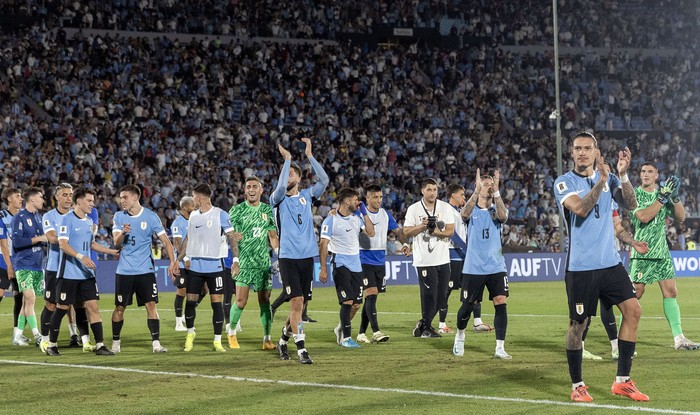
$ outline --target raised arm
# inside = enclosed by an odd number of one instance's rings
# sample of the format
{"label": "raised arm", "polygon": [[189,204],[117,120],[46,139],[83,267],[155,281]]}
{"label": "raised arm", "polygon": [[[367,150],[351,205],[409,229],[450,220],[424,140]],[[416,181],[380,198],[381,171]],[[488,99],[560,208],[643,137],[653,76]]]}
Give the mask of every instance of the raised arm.
{"label": "raised arm", "polygon": [[305,137],[301,139],[306,145],[305,154],[309,160],[311,164],[312,168],[314,172],[318,178],[318,180],[312,187],[312,195],[318,199],[324,192],[329,183],[329,178],[327,174],[321,165],[313,156],[312,151],[312,147],[310,138]]}
{"label": "raised arm", "polygon": [[281,170],[279,178],[277,185],[275,189],[270,197],[270,203],[273,207],[280,203],[285,196],[288,182],[289,178],[289,174],[291,166],[291,153],[280,145],[278,145],[278,149],[284,158],[285,161]]}
{"label": "raised arm", "polygon": [[500,176],[500,172],[497,168],[494,173],[494,187],[495,191],[493,195],[495,207],[496,207],[496,216],[501,223],[505,223],[508,218],[508,211],[506,207],[500,194],[499,187]]}
{"label": "raised arm", "polygon": [[631,163],[631,153],[629,148],[625,146],[625,149],[619,152],[619,156],[617,166],[618,173],[620,177],[622,192],[622,200],[618,202],[625,208],[629,210],[633,210],[637,208],[638,204],[635,193],[628,176],[628,170]]}
{"label": "raised arm", "polygon": [[461,211],[462,218],[469,218],[472,213],[474,208],[478,202],[479,195],[481,190],[482,186],[480,175],[480,170],[478,167],[476,171],[475,187],[474,191],[470,197],[466,202]]}

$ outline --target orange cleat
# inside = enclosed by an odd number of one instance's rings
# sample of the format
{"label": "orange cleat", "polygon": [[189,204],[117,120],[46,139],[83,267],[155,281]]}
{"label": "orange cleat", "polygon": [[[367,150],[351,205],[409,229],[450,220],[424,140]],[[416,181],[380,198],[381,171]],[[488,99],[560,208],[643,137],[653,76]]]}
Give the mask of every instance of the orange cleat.
{"label": "orange cleat", "polygon": [[613,383],[611,389],[612,395],[618,395],[627,397],[635,401],[649,401],[649,397],[638,390],[634,381],[628,380],[627,382],[619,383]]}
{"label": "orange cleat", "polygon": [[593,400],[587,391],[588,387],[584,385],[582,385],[573,390],[571,394],[571,400],[574,402],[592,402]]}

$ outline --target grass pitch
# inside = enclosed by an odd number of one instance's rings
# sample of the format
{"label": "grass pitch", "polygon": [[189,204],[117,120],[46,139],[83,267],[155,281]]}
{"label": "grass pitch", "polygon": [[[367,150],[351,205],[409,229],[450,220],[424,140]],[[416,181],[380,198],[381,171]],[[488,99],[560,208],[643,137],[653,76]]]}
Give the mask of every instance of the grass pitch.
{"label": "grass pitch", "polygon": [[[332,330],[338,320],[338,306],[333,288],[316,287],[309,314],[320,322],[305,325],[307,347],[315,364],[308,366],[278,360],[276,351],[261,351],[262,332],[254,292],[242,318],[243,332],[238,335],[241,349],[218,353],[212,351],[211,309],[206,298],[197,311],[197,336],[193,352],[181,352],[185,334],[174,332],[173,293],[163,294],[160,301],[161,341],[170,351],[163,355],[152,354],[144,309],[128,308],[122,336],[122,352],[114,357],[99,357],[76,349],[60,348],[64,356],[49,358],[33,346],[21,348],[11,345],[12,301],[8,298],[0,304],[0,388],[8,398],[22,400],[12,406],[7,399],[0,409],[0,414],[58,414],[117,413],[121,414],[218,413],[252,414],[277,413],[324,414],[352,412],[392,414],[429,413],[569,414],[650,412],[673,413],[699,413],[700,351],[676,352],[663,312],[659,288],[649,287],[642,302],[644,311],[632,374],[640,389],[649,395],[652,402],[641,404],[609,394],[617,364],[609,359],[610,345],[599,318],[595,317],[586,342],[586,349],[606,358],[601,362],[584,361],[584,378],[594,399],[593,405],[569,403],[570,384],[564,349],[567,318],[564,282],[510,283],[509,320],[506,349],[513,357],[512,361],[493,360],[495,333],[467,333],[465,357],[452,356],[452,334],[439,339],[421,339],[410,336],[420,311],[417,286],[391,286],[378,302],[380,327],[391,336],[390,342],[349,350],[338,347]],[[694,341],[700,338],[700,278],[684,278],[677,280],[685,334]],[[112,295],[102,295],[101,310],[109,345]],[[273,325],[273,340],[277,340],[288,307],[282,306]],[[452,294],[447,325],[453,327],[459,305],[457,295]],[[483,303],[483,320],[493,322],[493,306],[487,302]],[[67,344],[68,329],[64,324],[58,347]],[[357,335],[359,316],[353,323],[353,336]],[[290,355],[294,356],[295,347],[290,344]]]}

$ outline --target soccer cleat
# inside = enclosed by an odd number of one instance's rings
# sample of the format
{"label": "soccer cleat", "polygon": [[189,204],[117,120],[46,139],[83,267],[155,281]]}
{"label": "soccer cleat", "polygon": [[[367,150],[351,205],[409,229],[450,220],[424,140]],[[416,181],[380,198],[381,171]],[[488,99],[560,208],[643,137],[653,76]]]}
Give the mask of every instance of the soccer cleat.
{"label": "soccer cleat", "polygon": [[464,346],[465,340],[464,338],[460,339],[459,336],[455,336],[455,339],[453,347],[453,354],[456,356],[460,356],[460,357],[464,355]]}
{"label": "soccer cleat", "polygon": [[681,341],[675,342],[674,348],[677,350],[695,350],[699,348],[700,348],[700,344],[694,342],[688,339],[683,335],[682,336],[680,340]]}
{"label": "soccer cleat", "polygon": [[616,382],[612,384],[611,391],[613,395],[625,396],[635,401],[649,401],[649,397],[638,390],[634,381],[630,380],[626,382],[618,383]]}
{"label": "soccer cleat", "polygon": [[603,360],[603,358],[599,356],[595,355],[588,351],[584,349],[582,352],[582,359],[587,360],[597,360],[595,361]]}
{"label": "soccer cleat", "polygon": [[88,342],[89,343],[83,343],[82,348],[84,353],[85,352],[93,352],[96,350],[96,346]]}
{"label": "soccer cleat", "polygon": [[497,359],[507,360],[511,360],[513,358],[503,349],[496,349],[493,357]]}
{"label": "soccer cleat", "polygon": [[24,340],[26,338],[23,336],[15,336],[13,340],[13,345],[18,346],[28,346],[28,342]]}
{"label": "soccer cleat", "polygon": [[82,346],[82,341],[81,341],[79,336],[77,335],[72,335],[68,346],[70,348],[77,348]]}
{"label": "soccer cleat", "polygon": [[120,353],[121,351],[120,344],[120,340],[113,340],[112,344],[111,351],[115,353]]}
{"label": "soccer cleat", "polygon": [[182,351],[189,352],[192,350],[195,337],[195,333],[188,333],[186,336],[185,343]]}
{"label": "soccer cleat", "polygon": [[262,350],[275,350],[275,344],[273,343],[269,340],[265,340],[262,345]]}
{"label": "soccer cleat", "polygon": [[232,335],[228,335],[228,340],[229,348],[234,349],[240,349],[240,346],[237,340],[237,336],[234,334]]}
{"label": "soccer cleat", "polygon": [[178,332],[183,332],[187,331],[187,327],[180,321],[179,320],[176,322],[175,331]]}
{"label": "soccer cleat", "polygon": [[[612,360],[616,360],[615,361],[619,359],[619,349],[616,349],[611,351],[611,356]],[[636,352],[635,353],[636,355]]]}
{"label": "soccer cleat", "polygon": [[422,321],[420,320],[418,320],[414,329],[412,333],[414,337],[422,337],[423,330],[422,327]]}
{"label": "soccer cleat", "polygon": [[474,325],[474,329],[473,327],[474,332],[488,332],[494,329],[486,323],[482,323],[478,325]]}
{"label": "soccer cleat", "polygon": [[361,333],[357,335],[356,339],[357,343],[371,343],[371,340],[367,337],[365,333]]}
{"label": "soccer cleat", "polygon": [[432,327],[429,328],[422,331],[420,338],[438,338],[443,337]]}
{"label": "soccer cleat", "polygon": [[381,343],[386,342],[388,341],[390,337],[380,331],[378,331],[372,334],[372,343]]}
{"label": "soccer cleat", "polygon": [[95,354],[97,355],[104,356],[113,356],[116,354],[115,353],[107,348],[105,347],[107,346],[102,345],[101,347],[95,350]]}
{"label": "soccer cleat", "polygon": [[290,360],[290,357],[288,353],[288,345],[286,344],[279,344],[279,342],[276,346],[277,352],[278,350],[280,360]]}
{"label": "soccer cleat", "polygon": [[315,323],[318,321],[312,318],[307,315],[303,315],[305,316],[302,316],[302,322],[307,323]]}
{"label": "soccer cleat", "polygon": [[350,348],[360,348],[360,345],[354,341],[351,337],[350,337],[343,339],[340,344],[341,347]]}
{"label": "soccer cleat", "polygon": [[[51,346],[53,347],[48,347],[43,351],[49,356],[60,356],[61,354],[59,351],[57,346]],[[47,344],[48,346],[48,342],[46,342]]]}
{"label": "soccer cleat", "polygon": [[219,352],[226,352],[226,348],[225,350],[222,345],[220,340],[215,340],[213,343],[213,347],[214,351]]}
{"label": "soccer cleat", "polygon": [[338,323],[338,324],[333,330],[336,336],[336,343],[340,346],[343,339],[343,335],[342,330],[340,323]]}
{"label": "soccer cleat", "polygon": [[43,336],[40,334],[38,333],[33,336],[35,345],[38,347],[40,346],[41,340],[42,342]]}
{"label": "soccer cleat", "polygon": [[309,356],[308,352],[306,351],[304,351],[298,354],[298,362],[301,364],[311,364],[314,362],[313,361]]}
{"label": "soccer cleat", "polygon": [[166,353],[168,349],[160,345],[159,346],[153,347],[152,351],[154,352],[152,353]]}
{"label": "soccer cleat", "polygon": [[47,349],[49,348],[49,342],[47,341],[41,341],[39,347],[42,353],[47,353]]}
{"label": "soccer cleat", "polygon": [[439,334],[451,334],[455,332],[450,328],[451,327],[446,326],[439,328],[438,331]]}
{"label": "soccer cleat", "polygon": [[571,393],[571,401],[576,402],[592,402],[593,400],[587,390],[588,386],[582,385],[573,390]]}

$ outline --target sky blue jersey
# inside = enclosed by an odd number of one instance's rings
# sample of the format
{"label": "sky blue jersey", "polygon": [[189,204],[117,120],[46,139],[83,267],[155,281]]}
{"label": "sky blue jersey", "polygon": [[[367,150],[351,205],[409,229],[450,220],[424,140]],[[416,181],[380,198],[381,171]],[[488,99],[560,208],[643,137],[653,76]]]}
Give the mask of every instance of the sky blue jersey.
{"label": "sky blue jersey", "polygon": [[[93,221],[87,216],[81,219],[72,211],[62,217],[61,221],[58,226],[57,235],[59,240],[66,240],[71,247],[84,256],[89,257],[92,250],[90,246],[93,240]],[[76,280],[82,280],[95,277],[94,271],[85,267],[80,260],[75,257],[67,255],[62,251],[60,251],[57,277],[60,278]]]}
{"label": "sky blue jersey", "polygon": [[114,216],[113,233],[121,233],[124,226],[128,223],[131,228],[130,232],[125,235],[123,240],[116,272],[122,275],[135,275],[151,273],[155,272],[154,260],[152,254],[152,238],[153,234],[160,236],[165,233],[161,220],[154,212],[149,209],[142,207],[141,211],[137,214],[132,216],[127,211],[119,211]]}
{"label": "sky blue jersey", "polygon": [[[183,217],[185,216],[179,215],[173,222],[171,226],[171,233],[173,242],[175,238],[180,238],[180,243],[182,243],[187,236],[188,224],[188,220]],[[179,268],[185,268],[184,261],[179,262]],[[175,250],[175,246],[173,243],[173,247],[175,251],[175,257],[177,258],[179,254],[177,250]]]}
{"label": "sky blue jersey", "polygon": [[[45,234],[53,230],[58,237],[58,230],[61,222],[66,214],[62,214],[56,209],[52,209],[52,210],[44,214],[42,218],[43,233]],[[46,271],[58,272],[59,263],[60,249],[58,244],[49,244],[48,258],[46,266]],[[71,212],[70,210],[67,214]]]}
{"label": "sky blue jersey", "polygon": [[467,243],[465,260],[462,273],[466,274],[479,275],[488,275],[502,272],[506,272],[505,260],[502,253],[501,232],[501,226],[502,224],[496,215],[495,205],[492,205],[488,208],[480,208],[477,204],[474,208],[468,220],[467,233]]}

